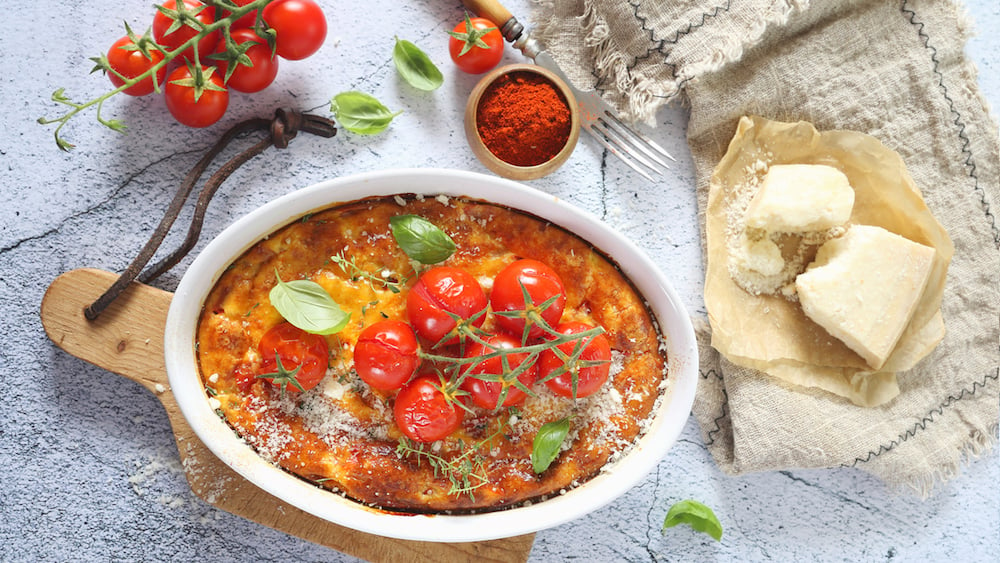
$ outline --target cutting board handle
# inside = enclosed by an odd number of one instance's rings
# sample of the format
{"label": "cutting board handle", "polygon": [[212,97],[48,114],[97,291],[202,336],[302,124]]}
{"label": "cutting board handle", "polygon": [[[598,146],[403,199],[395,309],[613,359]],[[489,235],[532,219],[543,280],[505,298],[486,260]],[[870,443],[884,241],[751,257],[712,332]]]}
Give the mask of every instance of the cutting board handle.
{"label": "cutting board handle", "polygon": [[90,363],[138,382],[156,395],[165,408],[173,430],[187,480],[196,496],[221,509],[292,535],[371,561],[424,561],[428,562],[491,561],[526,561],[534,539],[534,534],[485,542],[449,544],[400,540],[368,534],[334,524],[285,503],[246,480],[222,462],[196,437],[184,418],[169,387],[164,360],[163,335],[172,293],[135,282],[94,321],[85,319],[83,310],[119,278],[116,274],[96,269],[80,269],[65,273],[54,280],[46,292],[41,305],[41,320],[49,338],[63,350]]}

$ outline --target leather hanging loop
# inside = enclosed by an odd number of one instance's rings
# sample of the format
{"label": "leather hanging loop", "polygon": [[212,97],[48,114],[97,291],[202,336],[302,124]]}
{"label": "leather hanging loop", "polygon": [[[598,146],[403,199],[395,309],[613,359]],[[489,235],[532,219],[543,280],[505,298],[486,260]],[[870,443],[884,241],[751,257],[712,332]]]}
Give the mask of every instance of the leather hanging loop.
{"label": "leather hanging loop", "polygon": [[[96,300],[83,311],[87,320],[94,320],[134,281],[148,283],[178,263],[194,246],[199,238],[205,214],[212,198],[224,181],[244,163],[273,145],[276,149],[284,149],[300,131],[327,138],[335,136],[337,130],[333,121],[323,117],[291,110],[277,109],[272,119],[254,118],[237,124],[225,132],[221,138],[213,145],[185,177],[159,225],[141,251],[114,283]],[[186,237],[182,245],[146,271],[142,271],[160,246],[179,215],[194,186],[217,155],[238,137],[254,131],[268,131],[268,136],[260,140],[225,163],[211,176],[200,191],[191,224]]]}

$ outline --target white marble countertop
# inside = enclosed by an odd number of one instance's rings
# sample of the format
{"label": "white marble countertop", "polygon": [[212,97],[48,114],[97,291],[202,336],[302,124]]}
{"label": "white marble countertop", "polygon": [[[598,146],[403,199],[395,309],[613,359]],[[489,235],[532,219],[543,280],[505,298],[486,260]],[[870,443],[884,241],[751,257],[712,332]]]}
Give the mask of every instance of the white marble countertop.
{"label": "white marble countertop", "polygon": [[[94,57],[121,35],[123,19],[141,29],[152,16],[150,0],[124,0],[109,5],[74,2],[8,1],[0,41],[0,320],[0,467],[5,468],[0,494],[0,561],[202,560],[207,561],[347,561],[353,558],[220,511],[195,497],[186,484],[168,421],[157,399],[139,385],[65,354],[48,340],[39,321],[39,305],[49,282],[62,272],[85,266],[119,272],[145,242],[185,173],[226,127],[250,116],[269,116],[276,107],[293,107],[328,116],[331,95],[351,88],[370,92],[391,107],[406,110],[384,135],[363,138],[343,130],[332,140],[301,136],[285,151],[272,150],[246,164],[228,180],[208,211],[204,240],[267,200],[324,179],[387,168],[438,167],[488,172],[473,158],[460,127],[464,101],[478,78],[457,72],[446,56],[444,33],[462,14],[459,2],[324,2],[331,26],[326,46],[309,60],[282,63],[277,84],[257,95],[235,95],[221,125],[196,131],[173,123],[160,99],[115,97],[104,106],[104,116],[121,118],[131,127],[125,136],[100,127],[91,113],[74,120],[64,133],[77,147],[71,154],[57,151],[50,128],[35,123],[37,118],[57,113],[49,94],[59,86],[80,100],[102,93],[107,85],[102,77],[88,74]],[[872,477],[853,469],[783,471],[732,477],[721,474],[705,448],[695,422],[690,420],[679,442],[646,481],[611,505],[582,519],[537,533],[531,561],[788,561],[994,561],[1000,551],[1000,458],[997,450],[970,463],[926,501],[889,490]],[[584,207],[637,242],[669,275],[692,315],[703,316],[701,263],[692,166],[687,155],[684,108],[663,109],[653,135],[680,158],[676,169],[665,179],[651,186],[585,137],[563,169],[529,185]],[[1000,107],[1000,7],[995,0],[969,0],[966,6],[978,32],[967,51],[979,68],[980,85],[995,111]],[[445,74],[445,86],[428,95],[400,82],[389,58],[395,34],[415,42],[429,53]],[[721,543],[683,527],[660,533],[668,505],[682,498],[697,498],[714,508],[726,531]],[[172,290],[189,258],[155,284]],[[510,0],[507,7],[530,22],[527,0]],[[513,49],[508,49],[507,62],[521,62]]]}

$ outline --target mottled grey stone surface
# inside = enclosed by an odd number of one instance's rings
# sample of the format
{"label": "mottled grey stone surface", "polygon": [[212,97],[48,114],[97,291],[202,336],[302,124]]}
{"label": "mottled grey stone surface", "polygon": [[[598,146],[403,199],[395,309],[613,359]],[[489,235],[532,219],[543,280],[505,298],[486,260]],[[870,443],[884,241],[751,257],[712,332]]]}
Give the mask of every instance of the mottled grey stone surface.
{"label": "mottled grey stone surface", "polygon": [[[55,149],[51,128],[34,121],[59,112],[48,96],[59,86],[78,101],[98,95],[107,88],[103,77],[88,74],[94,57],[121,34],[123,18],[142,31],[152,14],[149,0],[127,0],[110,4],[16,1],[4,3],[4,31],[0,36],[0,277],[0,463],[0,561],[348,561],[349,557],[221,512],[193,496],[184,480],[168,421],[157,399],[138,385],[65,354],[46,338],[37,313],[46,286],[61,272],[84,266],[120,271],[146,240],[182,177],[222,130],[239,120],[287,105],[328,115],[328,100],[340,90],[370,91],[390,107],[406,110],[384,135],[363,138],[343,131],[333,140],[299,137],[286,152],[269,151],[232,176],[208,211],[205,239],[255,207],[280,195],[324,179],[373,170],[406,167],[440,167],[486,172],[467,149],[461,124],[463,101],[477,79],[457,72],[446,57],[444,32],[462,15],[458,2],[323,1],[331,24],[329,41],[313,59],[283,63],[277,83],[261,94],[234,96],[228,116],[217,126],[198,132],[173,123],[160,98],[112,98],[102,111],[129,124],[129,135],[117,135],[96,124],[92,111],[74,120],[63,133],[79,147],[68,155]],[[679,442],[646,481],[609,506],[575,522],[538,533],[532,561],[992,561],[1000,551],[1000,462],[996,451],[973,462],[927,501],[885,489],[881,483],[856,470],[782,471],[734,478],[721,474],[704,447],[696,425],[690,420]],[[530,185],[588,209],[637,242],[667,272],[692,315],[702,317],[700,250],[690,161],[686,157],[684,108],[662,111],[654,135],[680,159],[673,174],[652,186],[584,138],[563,169]],[[995,109],[1000,107],[999,8],[995,0],[972,0],[967,6],[981,34],[968,47],[979,68],[981,86]],[[416,91],[399,81],[389,59],[394,34],[423,46],[446,74],[446,84],[433,94]],[[659,530],[669,504],[684,498],[696,498],[713,507],[726,530],[721,544],[683,527]],[[172,290],[188,259],[156,284]],[[511,0],[508,7],[528,20],[527,0]],[[170,248],[181,239],[175,234],[165,243]],[[507,61],[520,61],[510,50]]]}

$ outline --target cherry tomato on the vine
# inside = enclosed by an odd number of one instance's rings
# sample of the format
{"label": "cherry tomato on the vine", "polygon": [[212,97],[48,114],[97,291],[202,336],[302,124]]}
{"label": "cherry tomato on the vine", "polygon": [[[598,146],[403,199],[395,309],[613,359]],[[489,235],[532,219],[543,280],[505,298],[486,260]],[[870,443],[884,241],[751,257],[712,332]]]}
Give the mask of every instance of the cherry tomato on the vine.
{"label": "cherry tomato on the vine", "polygon": [[164,89],[166,105],[172,116],[179,122],[190,127],[207,127],[217,122],[224,114],[228,105],[228,91],[224,88],[222,79],[215,67],[202,67],[201,72],[203,84],[198,84],[199,80],[192,72],[192,68],[188,66],[181,66],[171,73]]}
{"label": "cherry tomato on the vine", "polygon": [[[554,350],[546,350],[541,353],[539,359],[539,378],[555,393],[561,396],[574,398],[573,380],[575,376],[576,381],[575,398],[582,398],[591,395],[600,389],[609,376],[611,352],[610,343],[604,334],[600,333],[590,339],[579,355],[576,363],[570,364],[564,372],[550,379],[544,379],[567,364]],[[555,331],[567,335],[577,334],[595,327],[579,322],[567,322],[557,326]],[[572,356],[577,345],[583,345],[584,340],[567,342],[556,347],[568,358]],[[595,362],[591,365],[581,366],[579,362]]]}
{"label": "cherry tomato on the vine", "polygon": [[[515,316],[496,315],[497,324],[505,330],[519,337],[523,336],[527,319],[532,320],[528,336],[533,339],[543,334],[543,328],[536,323],[539,317],[552,327],[558,323],[562,315],[566,301],[565,287],[560,277],[551,267],[539,261],[531,259],[520,259],[510,264],[500,271],[495,278],[490,297],[490,303],[495,313],[516,313]],[[524,290],[529,296],[530,305],[526,305]]]}
{"label": "cherry tomato on the vine", "polygon": [[[158,9],[153,18],[152,27],[153,35],[157,42],[169,51],[172,51],[196,36],[200,30],[186,22],[177,27],[178,20],[172,19]],[[214,22],[214,9],[196,0],[183,0],[182,4],[188,13],[203,25],[208,25]],[[199,39],[196,44],[200,61],[206,63],[206,58],[211,54],[219,39],[219,32],[215,31]],[[161,5],[165,9],[171,11],[179,11],[176,0],[167,0]],[[195,44],[181,52],[181,57],[188,60],[193,60]]]}
{"label": "cherry tomato on the vine", "polygon": [[400,388],[415,372],[419,366],[418,345],[415,333],[408,324],[395,320],[383,320],[368,326],[361,333],[354,349],[354,362],[356,370],[361,379],[376,389],[388,391]]}
{"label": "cherry tomato on the vine", "polygon": [[[461,319],[470,319],[479,314],[472,323],[475,327],[482,326],[486,316],[481,313],[488,307],[488,300],[477,280],[467,271],[447,266],[438,266],[424,272],[410,291],[407,297],[407,314],[411,325],[419,336],[434,344],[441,343],[456,327],[457,323],[452,314]],[[459,342],[458,335],[447,339],[443,344],[449,345]]]}
{"label": "cherry tomato on the vine", "polygon": [[462,71],[472,74],[481,74],[491,69],[497,65],[502,57],[504,48],[504,39],[495,23],[487,19],[478,17],[471,18],[466,14],[466,19],[455,26],[450,33],[449,46],[449,52],[453,61]]}
{"label": "cherry tomato on the vine", "polygon": [[[241,28],[251,28],[255,25],[257,14],[257,10],[253,10],[231,23],[230,29],[233,30]],[[255,0],[231,0],[233,4],[239,7],[242,7],[254,1]],[[225,17],[231,14],[231,10],[224,10],[222,15]]]}
{"label": "cherry tomato on the vine", "polygon": [[404,386],[395,397],[394,408],[394,418],[399,429],[409,438],[424,443],[436,441],[445,438],[459,427],[464,417],[464,410],[451,399],[444,394],[440,388],[442,382],[438,376],[431,374],[421,374]]}
{"label": "cherry tomato on the vine", "polygon": [[[285,372],[291,372],[297,368],[294,378],[305,391],[316,386],[325,375],[329,360],[329,351],[327,342],[322,336],[304,331],[287,322],[282,322],[266,332],[257,347],[262,359],[260,375],[279,374],[278,358]],[[298,387],[290,381],[284,381],[279,377],[271,378],[265,377],[274,386],[284,386],[285,390],[299,391]]]}
{"label": "cherry tomato on the vine", "polygon": [[312,55],[322,46],[327,34],[327,23],[324,13],[317,3],[312,0],[275,0],[263,9],[262,18],[275,33],[277,55],[290,60],[300,60]]}
{"label": "cherry tomato on the vine", "polygon": [[[119,87],[126,83],[124,79],[133,79],[148,71],[155,65],[164,59],[163,54],[154,48],[147,49],[148,57],[144,54],[130,37],[124,36],[115,42],[108,51],[107,58],[109,65],[113,72],[108,72],[108,76],[114,87]],[[142,96],[152,93],[154,89],[153,77],[150,76],[122,91],[132,96]],[[166,64],[155,72],[156,82],[162,88],[166,74]]]}
{"label": "cherry tomato on the vine", "polygon": [[[236,44],[243,46],[248,42],[252,43],[244,52],[250,63],[249,65],[236,62],[231,74],[225,79],[229,63],[225,60],[220,60],[216,63],[227,87],[241,92],[250,93],[261,91],[271,84],[277,76],[279,64],[279,60],[272,52],[266,41],[258,36],[253,29],[247,28],[231,29],[230,36]],[[226,38],[221,38],[215,51],[220,54],[226,53]]]}
{"label": "cherry tomato on the vine", "polygon": [[[528,394],[511,382],[498,381],[487,381],[474,376],[494,376],[498,379],[511,374],[527,361],[533,361],[527,352],[514,352],[506,355],[506,363],[499,354],[471,364],[462,371],[465,375],[460,387],[469,393],[469,397],[476,406],[486,409],[493,409],[518,405],[526,399]],[[520,347],[520,340],[504,334],[496,334],[485,339],[489,346],[474,341],[463,354],[467,359],[490,355],[499,350],[510,350]],[[517,378],[528,390],[536,382],[538,371],[536,365],[530,364]]]}

